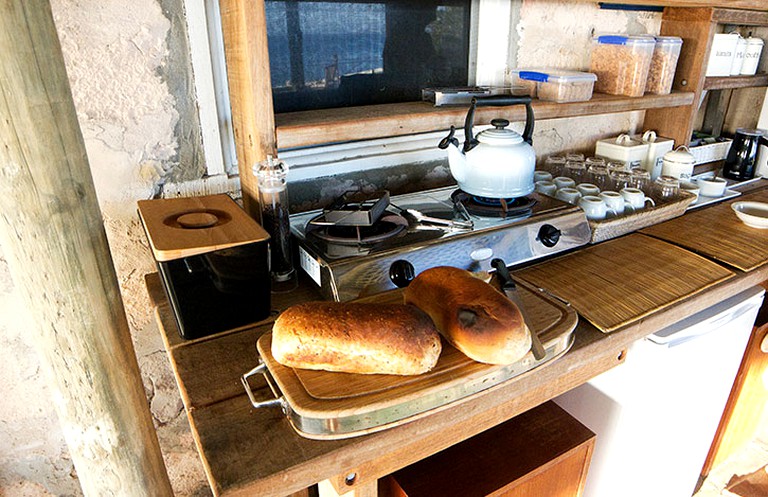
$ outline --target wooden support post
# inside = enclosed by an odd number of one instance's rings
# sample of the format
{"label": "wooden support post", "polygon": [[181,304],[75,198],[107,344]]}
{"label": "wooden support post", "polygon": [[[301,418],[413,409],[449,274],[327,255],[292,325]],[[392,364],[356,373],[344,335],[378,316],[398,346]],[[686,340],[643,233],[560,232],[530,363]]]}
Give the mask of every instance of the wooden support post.
{"label": "wooden support post", "polygon": [[252,166],[270,155],[276,156],[277,148],[271,88],[265,6],[263,0],[219,0],[221,14],[233,124],[244,208],[254,219],[260,219],[257,180],[252,172]]}
{"label": "wooden support post", "polygon": [[27,302],[36,326],[30,331],[52,391],[55,405],[84,495],[172,496],[171,489],[147,403],[114,270],[49,2],[44,0],[3,0],[0,4],[0,190],[0,240],[14,281]]}

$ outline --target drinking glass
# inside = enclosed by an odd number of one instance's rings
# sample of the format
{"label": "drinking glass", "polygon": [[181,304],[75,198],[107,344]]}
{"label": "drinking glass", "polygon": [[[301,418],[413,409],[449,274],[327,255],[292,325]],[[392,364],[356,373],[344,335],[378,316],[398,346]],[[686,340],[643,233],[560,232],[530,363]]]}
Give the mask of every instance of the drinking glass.
{"label": "drinking glass", "polygon": [[616,191],[620,191],[624,188],[630,186],[632,177],[630,172],[623,170],[618,170],[610,173],[611,183],[611,189]]}
{"label": "drinking glass", "polygon": [[583,182],[586,178],[586,174],[587,170],[585,162],[579,161],[570,161],[570,160],[566,162],[565,167],[566,170],[565,175],[572,178],[578,183]]}
{"label": "drinking glass", "polygon": [[631,186],[646,191],[650,185],[651,181],[651,177],[650,172],[644,169],[640,168],[634,168],[631,172]]}
{"label": "drinking glass", "polygon": [[573,161],[584,162],[585,160],[584,154],[578,153],[567,153],[565,157],[567,162],[568,161]]}
{"label": "drinking glass", "polygon": [[565,171],[565,166],[566,160],[564,156],[557,156],[553,155],[548,157],[545,161],[543,168],[551,173],[552,173],[553,177],[562,176]]}
{"label": "drinking glass", "polygon": [[588,173],[587,177],[588,181],[598,186],[602,191],[610,186],[610,178],[608,169],[605,164],[593,164],[588,167]]}
{"label": "drinking glass", "polygon": [[671,176],[659,176],[653,184],[653,193],[656,198],[660,200],[670,200],[678,195],[680,186],[678,179]]}
{"label": "drinking glass", "polygon": [[589,168],[594,165],[600,165],[604,166],[607,165],[606,161],[604,158],[600,157],[589,157],[585,159],[585,162],[588,168]]}

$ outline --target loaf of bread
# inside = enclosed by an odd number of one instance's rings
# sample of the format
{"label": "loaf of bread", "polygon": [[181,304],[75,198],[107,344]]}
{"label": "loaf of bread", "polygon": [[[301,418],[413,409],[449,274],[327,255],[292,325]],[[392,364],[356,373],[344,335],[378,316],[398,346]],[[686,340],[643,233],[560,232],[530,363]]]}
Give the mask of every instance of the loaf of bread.
{"label": "loaf of bread", "polygon": [[510,364],[519,360],[531,349],[531,336],[519,308],[503,294],[488,283],[461,269],[441,266],[425,270],[416,277],[405,290],[405,302],[417,306],[429,315],[442,335],[456,348],[475,361],[492,364]]}
{"label": "loaf of bread", "polygon": [[271,352],[276,361],[286,366],[297,368],[364,374],[418,375],[427,372],[435,366],[442,348],[440,336],[430,318],[414,306],[401,304],[350,303],[336,302],[309,302],[290,307],[279,316],[273,326]]}

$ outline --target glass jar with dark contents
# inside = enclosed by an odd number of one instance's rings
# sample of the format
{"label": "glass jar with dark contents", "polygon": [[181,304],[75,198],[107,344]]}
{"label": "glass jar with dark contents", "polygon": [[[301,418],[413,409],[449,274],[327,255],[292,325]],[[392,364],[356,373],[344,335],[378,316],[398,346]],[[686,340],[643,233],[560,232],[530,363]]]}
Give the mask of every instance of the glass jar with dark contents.
{"label": "glass jar with dark contents", "polygon": [[286,179],[288,168],[287,164],[281,160],[268,156],[266,160],[258,163],[254,168],[254,173],[258,180],[259,201],[261,208],[262,226],[270,234],[271,262],[271,271],[273,282],[273,289],[277,291],[293,289],[296,282],[296,276],[292,258],[287,184]]}

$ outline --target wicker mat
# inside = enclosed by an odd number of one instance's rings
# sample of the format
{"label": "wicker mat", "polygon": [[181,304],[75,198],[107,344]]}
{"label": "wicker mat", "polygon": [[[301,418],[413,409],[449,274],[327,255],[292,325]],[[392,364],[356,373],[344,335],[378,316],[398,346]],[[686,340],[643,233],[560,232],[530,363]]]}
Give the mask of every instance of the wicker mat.
{"label": "wicker mat", "polygon": [[695,251],[701,254],[722,262],[744,271],[749,271],[768,262],[768,231],[749,227],[740,221],[729,206],[735,201],[768,201],[768,189],[756,193],[744,195],[730,201],[688,213],[684,216],[644,229],[640,232],[647,234]]}
{"label": "wicker mat", "polygon": [[578,313],[604,332],[611,332],[733,276],[733,272],[705,258],[661,240],[635,233],[615,239],[515,272],[515,278],[526,281],[551,293],[571,303]]}

